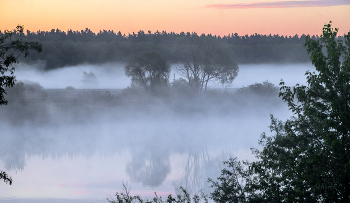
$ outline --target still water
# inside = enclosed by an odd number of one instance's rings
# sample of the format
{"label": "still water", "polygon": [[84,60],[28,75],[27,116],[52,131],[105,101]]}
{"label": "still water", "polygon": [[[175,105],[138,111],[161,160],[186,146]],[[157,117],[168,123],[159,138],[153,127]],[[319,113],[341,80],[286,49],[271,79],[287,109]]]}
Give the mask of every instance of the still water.
{"label": "still water", "polygon": [[[158,196],[166,196],[174,193],[181,186],[192,192],[202,191],[209,193],[210,189],[207,179],[218,177],[223,166],[222,162],[231,157],[236,157],[240,160],[254,160],[254,156],[250,153],[250,148],[259,148],[258,140],[262,132],[269,134],[270,113],[283,120],[292,115],[285,105],[266,105],[259,101],[254,101],[251,106],[247,105],[242,109],[228,113],[219,113],[209,110],[213,107],[208,105],[206,113],[191,112],[180,114],[174,110],[164,110],[160,107],[140,114],[136,113],[132,110],[118,111],[108,110],[102,111],[107,113],[94,113],[83,119],[75,118],[73,113],[68,114],[55,111],[55,107],[47,107],[52,115],[59,115],[59,121],[41,125],[34,125],[30,122],[18,124],[0,123],[0,170],[5,170],[13,180],[12,186],[0,182],[0,202],[107,202],[106,198],[114,197],[115,192],[122,190],[122,183],[127,183],[131,189],[131,194],[150,198],[156,191]],[[267,80],[277,83],[282,78],[291,85],[298,83],[305,83],[304,73],[311,65],[284,67],[283,71],[277,67],[265,66],[265,71],[254,66],[242,66],[236,82],[241,83],[247,82],[252,83]],[[28,80],[36,81],[44,86],[45,82],[40,77],[28,74]],[[24,72],[19,72],[22,78]],[[235,87],[239,85],[234,83]]]}
{"label": "still water", "polygon": [[206,181],[209,177],[214,178],[219,176],[222,165],[222,161],[227,160],[230,155],[244,159],[253,159],[248,148],[257,146],[257,139],[262,131],[266,131],[269,122],[267,114],[265,121],[259,120],[250,120],[253,118],[218,120],[214,118],[191,118],[197,120],[182,120],[170,119],[166,121],[155,120],[112,123],[102,123],[94,122],[93,124],[55,127],[38,127],[34,129],[29,126],[17,128],[14,134],[13,129],[1,125],[1,129],[9,129],[3,132],[1,148],[1,168],[6,170],[14,180],[13,185],[0,184],[1,192],[0,197],[2,201],[8,199],[12,202],[17,199],[58,198],[83,200],[87,202],[100,200],[104,203],[106,197],[112,196],[120,189],[123,182],[127,182],[131,187],[132,194],[138,194],[145,197],[151,197],[154,191],[163,196],[174,193],[175,187],[184,186],[193,191],[208,190]]}

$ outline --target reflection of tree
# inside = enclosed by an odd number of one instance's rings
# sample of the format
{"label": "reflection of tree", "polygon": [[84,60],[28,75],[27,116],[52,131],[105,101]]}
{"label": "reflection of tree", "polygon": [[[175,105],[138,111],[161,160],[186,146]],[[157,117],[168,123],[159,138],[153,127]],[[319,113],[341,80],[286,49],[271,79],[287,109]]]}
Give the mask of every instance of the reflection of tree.
{"label": "reflection of tree", "polygon": [[210,184],[207,182],[209,178],[216,178],[220,173],[223,166],[223,161],[227,159],[227,156],[221,155],[210,159],[208,152],[204,151],[205,152],[201,152],[189,153],[189,154],[186,166],[183,175],[178,180],[173,182],[175,189],[176,193],[180,192],[178,188],[182,187],[190,194],[196,194],[201,191],[205,194],[210,194]]}
{"label": "reflection of tree", "polygon": [[14,151],[11,153],[5,154],[7,155],[0,158],[3,160],[3,161],[5,169],[9,171],[14,170],[23,170],[25,165],[26,165],[25,155],[23,151]]}
{"label": "reflection of tree", "polygon": [[[3,161],[5,169],[9,171],[12,170],[23,170],[25,165],[26,165],[25,154],[23,147],[23,143],[19,140],[13,140],[15,141],[10,141],[10,143],[6,142],[1,144],[0,147],[0,159]],[[6,146],[3,145],[5,144]]]}
{"label": "reflection of tree", "polygon": [[157,150],[148,151],[146,150],[141,150],[132,154],[132,161],[127,164],[126,169],[127,172],[130,177],[130,181],[137,182],[143,183],[141,184],[145,186],[155,187],[161,185],[166,178],[167,175],[170,171],[169,155],[168,152]]}
{"label": "reflection of tree", "polygon": [[[1,142],[0,143],[0,159],[3,163],[6,170],[10,171],[14,171],[18,170],[22,171],[26,165],[26,159],[32,156],[42,156],[43,158],[48,156],[57,157],[62,156],[67,151],[57,151],[57,142],[54,140],[47,137],[46,138],[42,136],[37,134],[17,132],[13,133],[7,133],[5,131],[4,135],[0,135]],[[48,137],[49,135],[44,134]]]}

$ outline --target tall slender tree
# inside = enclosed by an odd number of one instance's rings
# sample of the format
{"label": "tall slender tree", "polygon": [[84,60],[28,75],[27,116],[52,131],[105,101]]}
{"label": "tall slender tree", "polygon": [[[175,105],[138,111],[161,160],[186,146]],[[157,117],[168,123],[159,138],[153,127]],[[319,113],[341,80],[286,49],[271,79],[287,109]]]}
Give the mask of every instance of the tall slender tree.
{"label": "tall slender tree", "polygon": [[[259,143],[263,146],[263,150],[252,150],[258,160],[251,163],[244,162],[244,171],[241,165],[231,164],[230,170],[223,170],[222,177],[237,171],[240,177],[244,177],[244,187],[240,187],[237,194],[237,188],[233,188],[231,193],[229,188],[224,187],[227,181],[212,182],[215,189],[211,196],[216,199],[225,199],[220,195],[235,194],[240,195],[247,202],[350,202],[350,32],[345,36],[345,40],[337,39],[338,28],[332,29],[331,22],[323,27],[323,32],[319,40],[307,36],[305,43],[313,64],[316,68],[316,72],[306,72],[307,80],[307,86],[297,85],[291,88],[281,82],[280,95],[294,113],[294,117],[285,122],[279,121],[271,116],[271,124],[270,128],[274,135],[268,137],[264,132]],[[232,177],[229,181],[232,186],[232,182],[238,181]]]}

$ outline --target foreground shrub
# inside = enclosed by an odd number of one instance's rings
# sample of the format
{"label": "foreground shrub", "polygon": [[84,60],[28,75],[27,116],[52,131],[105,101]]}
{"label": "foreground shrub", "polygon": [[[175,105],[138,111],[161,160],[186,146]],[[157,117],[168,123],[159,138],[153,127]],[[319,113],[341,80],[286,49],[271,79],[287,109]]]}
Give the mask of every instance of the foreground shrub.
{"label": "foreground shrub", "polygon": [[158,197],[156,193],[155,192],[155,197],[151,200],[145,199],[147,200],[143,200],[139,195],[134,196],[130,195],[130,189],[127,185],[123,183],[123,191],[121,192],[117,192],[115,196],[116,196],[117,200],[107,198],[107,200],[111,203],[193,203],[198,203],[202,201],[203,202],[208,203],[208,201],[207,196],[202,193],[201,193],[200,197],[199,195],[195,195],[191,198],[189,194],[184,188],[180,187],[181,193],[181,194],[176,195],[176,198],[171,195],[168,196],[167,199],[162,199],[162,197]]}

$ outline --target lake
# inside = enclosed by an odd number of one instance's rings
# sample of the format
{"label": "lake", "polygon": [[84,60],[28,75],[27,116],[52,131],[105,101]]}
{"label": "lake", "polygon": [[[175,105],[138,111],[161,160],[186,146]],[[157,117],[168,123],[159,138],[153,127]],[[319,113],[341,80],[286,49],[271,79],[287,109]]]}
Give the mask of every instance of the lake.
{"label": "lake", "polygon": [[[211,192],[206,179],[218,177],[223,166],[222,162],[236,156],[240,160],[255,160],[249,148],[261,148],[257,143],[262,132],[269,134],[270,113],[283,120],[292,115],[285,104],[276,102],[279,98],[265,100],[259,97],[251,97],[233,102],[230,96],[220,96],[209,102],[210,98],[220,94],[213,93],[213,96],[195,100],[183,100],[179,98],[176,102],[144,97],[122,103],[103,103],[92,100],[88,102],[82,98],[91,98],[86,94],[97,95],[92,98],[101,98],[106,91],[110,91],[115,101],[123,100],[120,89],[128,86],[130,80],[121,74],[121,70],[110,69],[111,63],[104,67],[90,66],[80,66],[48,72],[33,71],[29,67],[17,68],[17,80],[27,80],[37,82],[44,87],[46,101],[40,100],[40,106],[31,103],[24,109],[11,107],[16,115],[27,115],[28,119],[16,116],[11,122],[0,122],[0,170],[6,171],[13,180],[13,185],[0,183],[0,202],[104,202],[122,188],[122,183],[127,183],[131,189],[131,194],[149,198],[154,196],[154,191],[159,196],[165,197],[169,194],[175,194],[175,190],[182,186],[194,193],[201,189],[207,193]],[[239,74],[231,88],[236,88],[267,80],[277,85],[282,77],[288,86],[298,83],[305,84],[305,71],[314,68],[309,64],[273,65],[241,65]],[[95,72],[99,82],[99,89],[87,90],[81,83],[81,72],[89,70]],[[62,89],[68,86],[73,86],[77,88],[73,93]],[[67,99],[52,98],[60,94]],[[213,88],[222,88],[215,84],[211,84]],[[80,98],[74,100],[74,95]]]}

